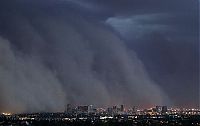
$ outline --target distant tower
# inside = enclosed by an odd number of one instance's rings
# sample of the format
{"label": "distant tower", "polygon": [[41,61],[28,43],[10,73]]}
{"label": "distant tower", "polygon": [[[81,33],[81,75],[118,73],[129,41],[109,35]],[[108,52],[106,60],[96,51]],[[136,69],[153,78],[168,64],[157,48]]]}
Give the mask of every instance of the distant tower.
{"label": "distant tower", "polygon": [[123,112],[124,110],[124,105],[121,105],[120,107],[120,111]]}
{"label": "distant tower", "polygon": [[93,105],[89,105],[88,108],[88,113],[93,113],[94,111],[93,112],[93,108],[94,110]]}
{"label": "distant tower", "polygon": [[137,109],[139,109],[135,106],[133,106],[132,110],[132,114],[137,114]]}
{"label": "distant tower", "polygon": [[162,111],[162,106],[156,106],[156,111],[157,113],[161,113]]}
{"label": "distant tower", "polygon": [[113,106],[113,114],[117,114],[117,106]]}
{"label": "distant tower", "polygon": [[165,112],[168,112],[167,106],[162,106],[162,113],[165,114],[167,113]]}
{"label": "distant tower", "polygon": [[72,105],[71,104],[67,104],[66,109],[66,113],[69,113],[67,114],[72,113]]}
{"label": "distant tower", "polygon": [[107,108],[107,111],[109,115],[112,115],[113,113],[113,108]]}

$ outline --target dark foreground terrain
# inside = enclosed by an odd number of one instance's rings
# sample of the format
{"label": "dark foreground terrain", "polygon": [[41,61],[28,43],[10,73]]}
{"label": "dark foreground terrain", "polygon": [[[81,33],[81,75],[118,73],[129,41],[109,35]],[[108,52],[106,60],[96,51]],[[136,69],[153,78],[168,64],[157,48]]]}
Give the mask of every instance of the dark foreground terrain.
{"label": "dark foreground terrain", "polygon": [[99,116],[88,116],[86,117],[82,116],[70,117],[66,117],[58,115],[47,114],[43,114],[39,116],[34,115],[30,115],[26,114],[28,115],[2,116],[0,118],[0,126],[200,126],[200,115],[176,115],[154,116],[146,115],[130,116],[124,115],[109,117],[104,116],[104,118],[103,118]]}

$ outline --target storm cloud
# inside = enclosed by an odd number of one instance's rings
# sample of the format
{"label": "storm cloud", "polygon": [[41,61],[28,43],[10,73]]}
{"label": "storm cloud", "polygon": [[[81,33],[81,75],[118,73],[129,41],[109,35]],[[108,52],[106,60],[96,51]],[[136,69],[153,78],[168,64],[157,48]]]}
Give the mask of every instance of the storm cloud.
{"label": "storm cloud", "polygon": [[[162,36],[174,31],[171,24],[154,24],[151,22],[162,22],[161,18],[165,20],[174,16],[163,11],[155,14],[156,9],[153,9],[151,3],[148,8],[153,12],[150,14],[144,14],[146,10],[140,15],[137,6],[142,3],[136,1],[135,9],[130,8],[128,3],[134,4],[130,0],[118,1],[115,5],[111,2],[101,1],[64,0],[34,1],[16,0],[11,4],[3,0],[1,1],[0,18],[0,99],[0,111],[23,112],[63,111],[66,104],[93,104],[96,106],[110,106],[118,104],[123,104],[130,106],[152,107],[154,105],[171,105],[173,100],[168,97],[169,93],[165,88],[169,85],[166,85],[168,79],[173,80],[172,84],[178,82],[176,73],[172,71],[171,64],[177,62],[177,57],[173,55],[175,48],[170,46],[166,43],[161,43],[158,41],[165,40]],[[166,59],[161,59],[156,57],[162,57],[156,51],[160,52],[166,56],[170,56],[170,61],[166,63]],[[153,45],[154,45],[162,50],[152,51]],[[146,41],[149,41],[149,48],[143,46]],[[171,72],[173,73],[173,78],[170,76],[164,76]],[[127,8],[120,6],[120,3],[126,4]],[[156,62],[163,61],[162,67]],[[167,39],[163,42],[167,42],[171,39]],[[168,73],[159,75],[159,72],[164,73]],[[154,65],[159,65],[159,69]],[[154,34],[158,32],[162,34]],[[156,36],[155,40],[152,36]],[[165,49],[164,54],[162,48]],[[162,81],[157,78],[162,78]]]}
{"label": "storm cloud", "polygon": [[[68,103],[79,104],[112,105],[121,103],[143,105],[162,104],[165,98],[166,97],[162,91],[148,76],[141,61],[139,60],[134,52],[127,49],[123,41],[108,29],[104,25],[94,21],[90,21],[78,15],[69,9],[66,15],[58,15],[56,10],[51,12],[54,14],[49,14],[36,8],[34,12],[26,13],[30,15],[20,14],[20,11],[13,11],[12,8],[9,14],[3,17],[7,24],[3,35],[6,38],[1,38],[1,110],[18,112],[29,111],[54,111],[63,110],[64,105]],[[27,11],[32,11],[31,9]]]}

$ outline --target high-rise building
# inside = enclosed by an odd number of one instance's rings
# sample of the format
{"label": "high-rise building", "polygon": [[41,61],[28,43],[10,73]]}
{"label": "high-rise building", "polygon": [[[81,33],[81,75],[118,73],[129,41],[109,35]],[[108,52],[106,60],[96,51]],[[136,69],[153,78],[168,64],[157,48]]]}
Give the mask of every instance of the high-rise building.
{"label": "high-rise building", "polygon": [[67,104],[65,112],[69,114],[73,113],[72,112],[72,105],[71,104]]}
{"label": "high-rise building", "polygon": [[78,111],[78,113],[88,113],[88,109],[89,107],[85,105],[86,106],[79,106],[77,107]]}
{"label": "high-rise building", "polygon": [[113,113],[113,108],[107,108],[107,113],[110,115],[114,114]]}
{"label": "high-rise building", "polygon": [[88,113],[93,113],[94,111],[93,105],[89,105],[88,108]]}
{"label": "high-rise building", "polygon": [[120,111],[123,112],[124,110],[124,105],[121,105],[120,107]]}
{"label": "high-rise building", "polygon": [[168,111],[167,106],[162,106],[162,112],[163,114],[167,112]]}
{"label": "high-rise building", "polygon": [[113,114],[117,114],[118,110],[117,111],[117,106],[113,106]]}
{"label": "high-rise building", "polygon": [[156,106],[156,112],[160,114],[164,114],[165,113],[168,111],[167,106]]}
{"label": "high-rise building", "polygon": [[156,112],[160,114],[161,114],[162,110],[162,106],[156,106]]}

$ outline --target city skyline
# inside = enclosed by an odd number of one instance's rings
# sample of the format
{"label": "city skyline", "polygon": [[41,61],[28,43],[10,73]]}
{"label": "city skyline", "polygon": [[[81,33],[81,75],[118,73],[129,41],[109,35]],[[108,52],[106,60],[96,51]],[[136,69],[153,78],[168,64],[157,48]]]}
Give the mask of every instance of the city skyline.
{"label": "city skyline", "polygon": [[123,105],[118,106],[114,106],[110,108],[96,108],[91,105],[87,106],[78,106],[74,107],[68,103],[67,110],[63,112],[50,112],[28,113],[4,113],[0,114],[0,125],[7,125],[9,124],[14,125],[31,125],[35,126],[40,125],[54,126],[59,125],[65,126],[84,125],[89,126],[116,125],[124,125],[131,126],[129,125],[140,126],[156,126],[154,125],[160,126],[164,125],[177,126],[177,125],[182,126],[200,126],[200,109],[170,108],[166,106],[157,106],[153,108],[147,109],[139,109],[136,107],[129,109],[125,109]]}

